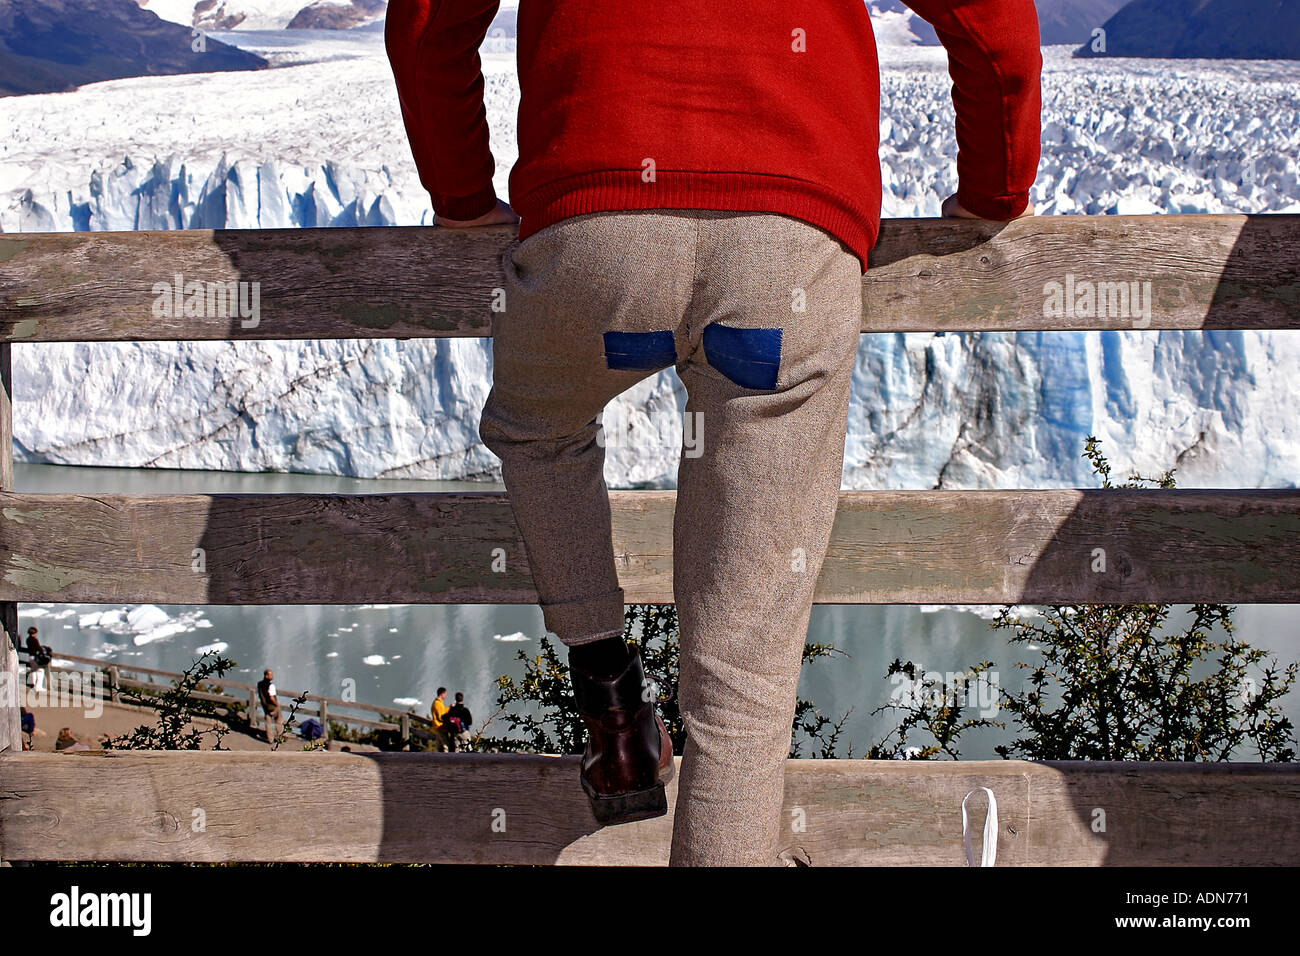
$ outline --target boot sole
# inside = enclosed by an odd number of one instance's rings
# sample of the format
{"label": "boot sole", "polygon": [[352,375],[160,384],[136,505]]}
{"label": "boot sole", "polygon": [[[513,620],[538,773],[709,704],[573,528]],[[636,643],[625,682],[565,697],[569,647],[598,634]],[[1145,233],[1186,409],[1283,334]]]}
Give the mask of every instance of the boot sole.
{"label": "boot sole", "polygon": [[585,779],[579,779],[587,796],[596,821],[602,825],[615,825],[660,817],[668,813],[665,784],[673,779],[675,768],[671,761],[660,773],[660,779],[650,788],[617,795],[604,795],[596,793],[589,787]]}
{"label": "boot sole", "polygon": [[600,825],[614,825],[655,818],[666,815],[667,811],[666,793],[663,783],[656,783],[655,787],[620,795],[604,796],[587,793],[593,816]]}

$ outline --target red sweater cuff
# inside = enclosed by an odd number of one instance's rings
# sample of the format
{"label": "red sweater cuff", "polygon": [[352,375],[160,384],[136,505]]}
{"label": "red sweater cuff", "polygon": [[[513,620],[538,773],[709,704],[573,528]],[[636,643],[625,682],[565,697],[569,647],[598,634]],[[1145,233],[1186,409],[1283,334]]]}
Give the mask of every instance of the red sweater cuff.
{"label": "red sweater cuff", "polygon": [[970,212],[984,219],[999,221],[1007,221],[1015,218],[1026,210],[1029,201],[1028,192],[993,197],[973,195],[959,185],[956,196],[960,205]]}
{"label": "red sweater cuff", "polygon": [[435,213],[442,218],[459,221],[472,220],[489,212],[496,206],[497,197],[493,186],[490,182],[487,186],[467,196],[461,197],[445,197],[431,196]]}

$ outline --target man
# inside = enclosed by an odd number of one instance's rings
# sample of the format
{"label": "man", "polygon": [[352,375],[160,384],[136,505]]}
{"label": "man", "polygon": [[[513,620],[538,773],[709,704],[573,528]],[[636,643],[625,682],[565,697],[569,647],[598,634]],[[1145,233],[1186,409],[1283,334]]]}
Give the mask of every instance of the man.
{"label": "man", "polygon": [[439,687],[432,708],[432,725],[436,740],[435,747],[436,752],[447,752],[452,750],[452,742],[446,718],[450,709],[445,700],[446,687]]}
{"label": "man", "polygon": [[449,731],[451,738],[451,749],[454,751],[467,749],[471,740],[470,729],[473,719],[471,713],[464,703],[463,693],[457,692],[455,696],[455,702],[446,715],[446,722],[449,726]]}
{"label": "man", "polygon": [[263,678],[257,685],[257,692],[265,715],[267,740],[272,743],[280,736],[282,728],[279,703],[271,669],[265,669]]}
{"label": "man", "polygon": [[[618,823],[666,813],[663,783],[672,773],[670,742],[654,707],[640,660],[623,642],[624,603],[611,544],[611,521],[596,417],[611,399],[656,371],[673,366],[688,392],[686,414],[697,438],[679,460],[673,539],[674,589],[680,624],[680,706],[687,733],[674,820],[671,864],[781,865],[783,789],[801,659],[814,592],[838,502],[850,385],[862,322],[861,279],[880,219],[878,67],[869,16],[860,0],[737,0],[665,6],[630,0],[522,1],[518,12],[519,158],[509,177],[512,210],[494,192],[478,47],[497,9],[494,0],[390,0],[385,38],[410,143],[438,225],[453,228],[520,222],[504,260],[504,307],[492,311],[493,383],[480,422],[480,438],[498,457],[547,628],[567,644],[576,700],[589,734],[579,776],[598,823]],[[1025,214],[1038,160],[1041,55],[1033,0],[908,0],[948,48],[957,123],[957,191],[943,203],[944,215],[1009,220]],[[501,300],[500,290],[482,288],[483,302]]]}

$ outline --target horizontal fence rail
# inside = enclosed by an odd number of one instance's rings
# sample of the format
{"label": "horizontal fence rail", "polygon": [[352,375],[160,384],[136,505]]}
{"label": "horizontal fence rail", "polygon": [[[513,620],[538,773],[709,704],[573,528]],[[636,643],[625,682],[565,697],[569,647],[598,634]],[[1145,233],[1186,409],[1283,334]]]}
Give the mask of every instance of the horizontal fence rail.
{"label": "horizontal fence rail", "polygon": [[[667,862],[673,816],[600,829],[578,783],[577,757],[472,754],[210,753],[65,753],[0,757],[0,826],[7,858],[18,860],[459,862],[463,863],[661,865]],[[999,813],[997,865],[1300,865],[1300,764],[1139,764],[1094,762],[789,760],[783,819],[800,809],[805,832],[787,835],[787,852],[815,865],[963,865],[960,802],[978,786],[993,790]],[[977,835],[982,821],[983,797],[973,812]],[[191,826],[199,808],[206,824],[201,833]],[[676,800],[676,778],[668,786],[670,808]]]}
{"label": "horizontal fence rail", "polygon": [[[454,492],[370,495],[286,494],[256,495],[109,495],[0,493],[0,601],[182,604],[537,603],[531,573],[506,494]],[[843,492],[814,599],[823,603],[1061,603],[1300,602],[1300,490],[1107,490]],[[672,603],[672,491],[616,491],[610,493],[617,569],[629,603]]]}
{"label": "horizontal fence rail", "polygon": [[[500,306],[501,256],[515,236],[514,226],[456,230],[423,227],[19,234],[0,235],[0,341],[392,338],[489,335],[492,309]],[[1300,328],[1300,215],[1159,215],[1155,216],[1050,216],[1003,222],[928,219],[885,220],[865,277],[863,331]],[[203,284],[202,307],[186,308],[191,283]],[[1084,289],[1095,294],[1091,310]]]}

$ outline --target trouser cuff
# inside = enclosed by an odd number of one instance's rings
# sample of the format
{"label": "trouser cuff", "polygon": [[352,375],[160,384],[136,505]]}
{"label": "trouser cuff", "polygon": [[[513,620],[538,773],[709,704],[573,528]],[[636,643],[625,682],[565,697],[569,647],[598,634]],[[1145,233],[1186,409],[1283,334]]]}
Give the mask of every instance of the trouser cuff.
{"label": "trouser cuff", "polygon": [[624,591],[621,587],[601,595],[568,602],[541,605],[546,628],[557,635],[566,646],[574,646],[622,635],[624,631]]}

